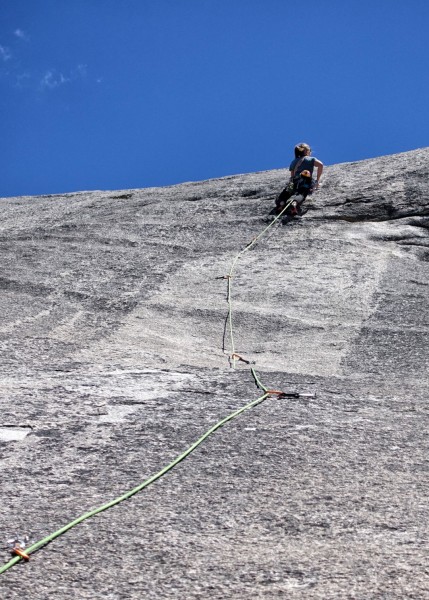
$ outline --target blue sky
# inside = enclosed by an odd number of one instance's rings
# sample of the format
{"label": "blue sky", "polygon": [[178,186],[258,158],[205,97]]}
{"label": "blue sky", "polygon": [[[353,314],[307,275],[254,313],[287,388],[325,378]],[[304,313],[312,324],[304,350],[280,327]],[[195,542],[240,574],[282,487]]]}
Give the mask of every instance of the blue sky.
{"label": "blue sky", "polygon": [[285,167],[290,163],[294,144],[304,140],[312,146],[314,155],[327,164],[351,161],[429,146],[429,44],[429,2],[425,0],[308,0],[301,2],[286,0],[0,0],[0,196],[48,194],[87,190],[142,188]]}

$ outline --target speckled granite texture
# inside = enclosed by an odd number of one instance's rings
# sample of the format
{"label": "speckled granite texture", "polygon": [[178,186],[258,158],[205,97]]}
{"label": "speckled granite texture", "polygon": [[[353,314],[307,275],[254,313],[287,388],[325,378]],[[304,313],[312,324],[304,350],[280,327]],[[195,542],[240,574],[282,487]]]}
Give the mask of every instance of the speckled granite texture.
{"label": "speckled granite texture", "polygon": [[[265,386],[318,394],[315,399],[269,399],[223,427],[174,470],[142,493],[77,527],[0,576],[1,599],[129,599],[428,599],[428,508],[429,148],[325,169],[322,188],[307,203],[309,212],[286,226],[276,226],[237,262],[232,291],[236,351],[254,364]],[[17,532],[37,541],[83,513],[131,489],[170,462],[215,422],[259,395],[246,363],[229,368],[229,339],[224,340],[226,275],[236,254],[264,228],[275,197],[286,182],[286,169],[159,188],[2,199],[0,231],[0,363],[0,546]],[[6,549],[0,551],[2,564],[10,558]]]}

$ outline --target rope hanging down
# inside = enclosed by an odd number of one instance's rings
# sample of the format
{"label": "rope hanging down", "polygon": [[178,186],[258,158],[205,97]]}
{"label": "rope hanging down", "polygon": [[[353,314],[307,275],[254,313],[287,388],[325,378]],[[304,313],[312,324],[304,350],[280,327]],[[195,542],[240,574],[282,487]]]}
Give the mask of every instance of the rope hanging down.
{"label": "rope hanging down", "polygon": [[237,254],[232,263],[229,273],[221,278],[227,279],[227,295],[228,309],[227,318],[225,324],[223,348],[225,352],[225,337],[226,329],[229,329],[230,344],[231,350],[230,355],[230,364],[234,370],[238,359],[250,364],[250,361],[245,360],[236,352],[233,331],[233,320],[232,297],[232,282],[234,271],[238,261],[244,253],[251,249],[282,216],[292,203],[294,200],[294,196],[292,198],[278,215],[272,220],[270,224],[266,227],[255,237]]}

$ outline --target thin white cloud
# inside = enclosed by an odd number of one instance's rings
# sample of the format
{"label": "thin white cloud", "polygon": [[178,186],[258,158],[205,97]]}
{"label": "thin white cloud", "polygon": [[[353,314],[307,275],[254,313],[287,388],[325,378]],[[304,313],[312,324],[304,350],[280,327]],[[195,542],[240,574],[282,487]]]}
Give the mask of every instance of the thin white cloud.
{"label": "thin white cloud", "polygon": [[69,84],[87,78],[87,64],[79,64],[68,73],[65,75],[61,72],[53,68],[46,71],[40,80],[40,87],[44,90],[53,90],[65,84]]}
{"label": "thin white cloud", "polygon": [[8,61],[12,56],[11,52],[10,52],[9,48],[5,47],[0,45],[0,60],[2,60],[4,62]]}
{"label": "thin white cloud", "polygon": [[[52,66],[44,71],[36,68],[29,69],[19,60],[18,51],[19,42],[16,41],[14,47],[16,52],[12,53],[11,49],[7,46],[0,44],[0,76],[2,81],[16,88],[25,89],[30,89],[47,92],[63,87],[67,84],[72,85],[76,85],[85,80],[89,81],[88,65],[84,63],[78,63],[74,67],[67,69]],[[13,32],[14,37],[23,41],[29,41],[30,39],[26,31],[20,28],[16,28]]]}
{"label": "thin white cloud", "polygon": [[51,89],[49,90],[55,89],[65,84],[70,82],[71,80],[70,78],[66,77],[60,72],[53,70],[48,70],[43,76],[40,81],[40,85],[42,89]]}
{"label": "thin white cloud", "polygon": [[[37,69],[33,70],[25,69],[25,65],[21,65],[13,56],[10,48],[0,44],[0,76],[4,82],[8,82],[11,86],[22,89],[27,89],[31,88],[46,92],[60,88],[65,85],[76,85],[85,80],[89,81],[87,64],[81,63],[70,69],[65,71],[55,67],[52,67],[43,71]],[[22,30],[18,29],[14,32],[16,36],[24,39],[25,34]]]}
{"label": "thin white cloud", "polygon": [[18,28],[14,31],[14,35],[19,38],[23,40],[28,40],[28,36],[27,35],[23,30]]}

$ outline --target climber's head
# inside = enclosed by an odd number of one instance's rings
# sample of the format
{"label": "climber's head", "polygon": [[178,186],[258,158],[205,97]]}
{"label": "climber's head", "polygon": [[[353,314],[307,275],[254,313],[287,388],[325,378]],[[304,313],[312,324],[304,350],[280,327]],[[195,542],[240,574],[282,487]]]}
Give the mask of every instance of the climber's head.
{"label": "climber's head", "polygon": [[296,145],[294,150],[295,152],[295,158],[299,158],[310,155],[311,153],[311,148],[308,144],[304,143],[303,143]]}

